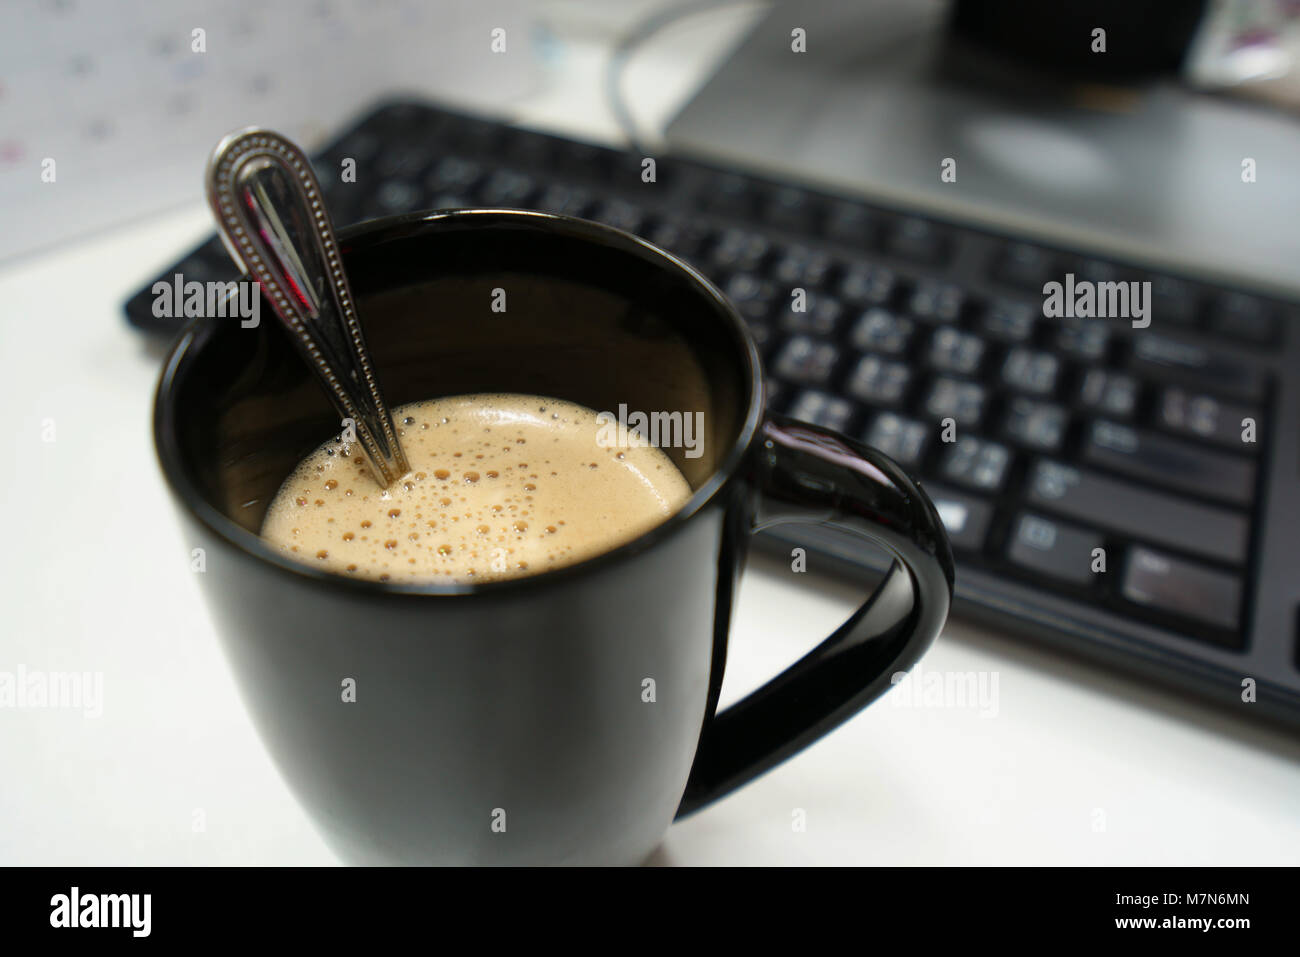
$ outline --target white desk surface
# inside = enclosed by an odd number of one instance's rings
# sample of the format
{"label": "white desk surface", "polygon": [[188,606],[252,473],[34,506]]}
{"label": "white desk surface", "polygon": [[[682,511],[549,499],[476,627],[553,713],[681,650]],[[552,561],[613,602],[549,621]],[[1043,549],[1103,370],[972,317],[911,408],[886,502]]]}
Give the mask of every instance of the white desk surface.
{"label": "white desk surface", "polygon": [[[0,629],[0,669],[103,671],[103,715],[95,719],[74,711],[0,709],[0,864],[337,864],[283,783],[250,724],[221,653],[151,448],[151,403],[161,355],[122,319],[123,299],[212,228],[198,199],[190,206],[0,268],[0,332],[7,369],[0,386],[8,460],[0,475],[7,548],[0,550],[4,616]],[[925,671],[997,673],[997,710],[897,707],[889,695],[778,769],[668,831],[654,864],[1294,864],[1300,861],[1300,744],[1294,736],[1228,715],[1158,688],[953,622],[920,665]],[[811,647],[854,607],[857,590],[816,574],[794,575],[781,563],[759,558],[745,579],[724,691],[724,703],[753,688]],[[698,75],[743,20],[735,12],[711,14],[714,42],[698,42],[692,61],[687,34],[648,48],[629,73],[628,87],[645,122],[660,122],[690,87],[688,60]],[[505,108],[532,122],[613,140],[615,129],[598,95],[599,50],[575,46],[545,91]],[[41,440],[46,419],[55,420],[55,442]],[[806,830],[792,827],[796,808],[804,811]]]}

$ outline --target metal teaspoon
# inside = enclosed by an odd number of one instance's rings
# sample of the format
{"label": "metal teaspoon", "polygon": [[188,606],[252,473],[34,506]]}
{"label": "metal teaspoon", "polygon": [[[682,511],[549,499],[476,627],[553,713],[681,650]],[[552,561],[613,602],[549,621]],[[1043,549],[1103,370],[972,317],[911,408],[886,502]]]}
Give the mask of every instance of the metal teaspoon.
{"label": "metal teaspoon", "polygon": [[318,182],[304,153],[288,139],[267,129],[249,128],[229,133],[213,149],[206,172],[207,195],[225,247],[237,264],[257,281],[309,366],[315,371],[341,416],[354,421],[356,433],[377,483],[386,489],[410,469],[373,369]]}

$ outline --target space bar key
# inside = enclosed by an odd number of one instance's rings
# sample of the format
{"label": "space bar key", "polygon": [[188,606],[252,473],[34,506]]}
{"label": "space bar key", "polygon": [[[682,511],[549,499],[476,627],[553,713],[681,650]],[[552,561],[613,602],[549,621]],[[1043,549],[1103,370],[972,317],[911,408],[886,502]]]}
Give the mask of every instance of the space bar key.
{"label": "space bar key", "polygon": [[1138,486],[1097,473],[1047,460],[1039,460],[1031,471],[1029,502],[1060,514],[1110,528],[1137,539],[1186,551],[1233,564],[1243,564],[1247,556],[1249,525],[1246,515],[1235,511],[1199,504],[1169,493]]}

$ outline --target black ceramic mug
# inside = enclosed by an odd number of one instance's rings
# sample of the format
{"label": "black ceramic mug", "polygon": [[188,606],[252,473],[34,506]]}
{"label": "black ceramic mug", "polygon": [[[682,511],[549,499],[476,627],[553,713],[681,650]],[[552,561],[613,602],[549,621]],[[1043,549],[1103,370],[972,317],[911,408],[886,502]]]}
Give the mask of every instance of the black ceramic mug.
{"label": "black ceramic mug", "polygon": [[[637,863],[652,853],[672,820],[706,805],[789,757],[875,699],[926,650],[946,620],[953,582],[952,556],[935,510],[923,492],[887,457],[833,432],[764,412],[759,354],[742,320],[717,289],[689,266],[631,235],[594,223],[532,212],[477,210],[413,214],[342,229],[338,241],[389,405],[446,395],[507,391],[558,397],[596,409],[703,413],[702,455],[664,447],[694,490],[685,507],[653,530],[592,559],[535,576],[471,585],[402,585],[343,577],[292,561],[257,537],[269,501],[300,459],[340,429],[336,413],[278,324],[198,319],[183,332],[165,364],[155,401],[157,452],[194,547],[206,549],[203,586],[244,699],[281,772],[334,851],[351,863]],[[786,671],[733,706],[716,713],[735,587],[751,534],[787,520],[848,528],[892,553],[897,561],[873,595],[839,630]]]}

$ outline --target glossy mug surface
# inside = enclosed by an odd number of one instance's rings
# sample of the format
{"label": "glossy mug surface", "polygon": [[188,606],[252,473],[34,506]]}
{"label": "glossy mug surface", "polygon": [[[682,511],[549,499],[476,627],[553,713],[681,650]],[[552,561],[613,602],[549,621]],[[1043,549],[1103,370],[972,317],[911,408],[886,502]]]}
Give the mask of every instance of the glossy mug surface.
{"label": "glossy mug surface", "polygon": [[[674,818],[702,807],[795,753],[888,689],[892,673],[909,668],[943,627],[951,597],[953,561],[937,515],[924,493],[887,457],[833,432],[763,412],[759,355],[741,319],[717,289],[687,265],[635,237],[598,224],[525,211],[423,212],[342,229],[339,244],[386,397],[392,405],[451,395],[500,392],[553,396],[598,410],[699,415],[703,441],[663,447],[693,489],[685,507],[646,534],[596,557],[540,575],[474,584],[411,585],[347,578],[289,559],[257,536],[269,502],[297,462],[341,427],[333,409],[278,324],[197,319],[182,333],[164,365],[153,423],[158,456],[193,548],[207,549],[203,589],[246,704],[275,763],[329,845],[348,863],[530,864],[638,863],[652,853]],[[723,711],[716,710],[735,588],[753,531],[783,521],[831,523],[869,539],[897,558],[889,576],[837,632],[767,685]]]}

